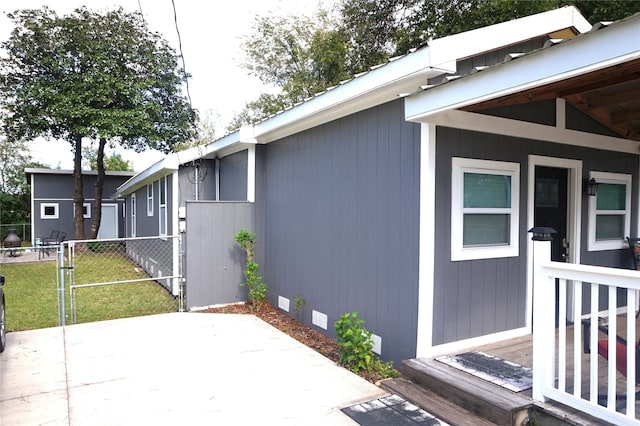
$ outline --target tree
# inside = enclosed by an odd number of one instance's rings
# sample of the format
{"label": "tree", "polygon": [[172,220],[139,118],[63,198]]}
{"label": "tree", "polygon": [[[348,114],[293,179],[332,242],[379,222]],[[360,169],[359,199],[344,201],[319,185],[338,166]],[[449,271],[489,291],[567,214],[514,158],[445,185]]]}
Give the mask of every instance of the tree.
{"label": "tree", "polygon": [[24,169],[31,167],[47,167],[39,163],[33,161],[26,144],[23,140],[13,142],[9,142],[6,138],[0,136],[0,223],[5,224],[12,224],[25,223],[29,222],[30,216],[30,187],[25,176]]}
{"label": "tree", "polygon": [[276,87],[276,92],[260,95],[259,99],[247,103],[244,110],[233,119],[228,129],[233,130],[244,124],[255,123],[327,88],[384,62],[394,56],[404,55],[412,49],[426,45],[430,39],[443,37],[572,4],[579,8],[590,22],[619,19],[640,11],[640,1],[635,0],[430,0],[341,0],[337,6],[337,18],[321,10],[315,18],[295,16],[257,18],[252,34],[246,37],[243,47],[245,51],[244,67],[264,83]]}
{"label": "tree", "polygon": [[[7,15],[16,23],[9,39],[2,44],[7,56],[0,59],[0,103],[4,130],[9,140],[30,139],[39,136],[66,140],[71,144],[74,155],[74,238],[83,238],[82,140],[97,142],[97,178],[95,199],[102,199],[104,172],[104,150],[108,143],[140,152],[151,147],[169,153],[177,143],[192,139],[195,135],[196,113],[181,93],[181,86],[188,76],[178,67],[176,54],[158,34],[150,31],[139,13],[124,13],[122,8],[102,14],[92,12],[83,7],[61,18],[54,12],[45,7],[38,10],[21,10]],[[101,215],[100,203],[96,203],[89,238],[97,237]]]}
{"label": "tree", "polygon": [[228,127],[231,131],[245,124],[254,123],[305,99],[348,77],[344,65],[347,51],[342,33],[336,30],[336,25],[327,13],[321,10],[313,18],[293,15],[257,17],[253,33],[243,40],[243,49],[246,57],[242,65],[249,73],[259,78],[263,83],[277,88],[281,92],[276,94],[261,94],[258,99],[247,103],[243,112],[236,116]]}
{"label": "tree", "polygon": [[[129,161],[124,159],[118,152],[113,152],[109,155],[104,157],[104,169],[111,171],[134,171]],[[85,146],[82,148],[83,166],[84,169],[93,170],[97,170],[98,165],[97,164],[98,150],[91,146]]]}

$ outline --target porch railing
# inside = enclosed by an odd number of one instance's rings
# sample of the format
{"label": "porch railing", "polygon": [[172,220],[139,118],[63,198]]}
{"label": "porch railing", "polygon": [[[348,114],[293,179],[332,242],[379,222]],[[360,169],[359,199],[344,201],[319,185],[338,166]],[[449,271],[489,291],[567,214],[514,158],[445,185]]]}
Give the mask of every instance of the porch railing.
{"label": "porch railing", "polygon": [[[614,424],[640,425],[636,417],[636,315],[637,293],[640,289],[640,272],[629,270],[556,262],[550,261],[550,241],[534,241],[533,266],[534,295],[533,344],[533,398],[538,401],[553,400]],[[598,340],[607,342],[608,350],[606,359],[598,354]],[[626,357],[626,379],[617,371],[616,359],[619,367]],[[589,324],[588,342],[583,342],[583,324]],[[620,345],[616,344],[618,335],[630,344]],[[549,301],[556,301],[556,315],[549,309],[554,305]],[[589,354],[584,353],[585,346],[590,348]]]}

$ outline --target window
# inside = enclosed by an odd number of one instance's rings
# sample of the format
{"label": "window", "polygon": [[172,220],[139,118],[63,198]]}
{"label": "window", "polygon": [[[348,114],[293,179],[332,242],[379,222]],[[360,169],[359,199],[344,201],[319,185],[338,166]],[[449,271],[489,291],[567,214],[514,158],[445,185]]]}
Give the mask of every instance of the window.
{"label": "window", "polygon": [[629,236],[630,226],[631,186],[632,178],[631,174],[623,174],[592,171],[589,178],[594,178],[598,184],[596,196],[589,197],[589,251],[609,250],[626,248],[625,236]]}
{"label": "window", "polygon": [[135,237],[136,235],[136,196],[134,192],[131,196],[131,237]]}
{"label": "window", "polygon": [[146,188],[147,194],[147,216],[153,216],[154,212],[153,199],[153,184],[148,184]]}
{"label": "window", "polygon": [[[88,219],[92,218],[91,217],[91,203],[83,203],[83,218]],[[75,204],[74,206],[74,216],[75,214]]]}
{"label": "window", "polygon": [[519,216],[519,179],[520,165],[515,163],[459,158],[452,158],[451,247],[451,261],[519,256],[518,236]]}
{"label": "window", "polygon": [[167,224],[166,201],[166,187],[167,181],[166,177],[160,178],[159,193],[159,235],[163,236],[167,234]]}
{"label": "window", "polygon": [[58,219],[59,217],[59,207],[58,203],[43,203],[40,205],[41,209],[41,219]]}

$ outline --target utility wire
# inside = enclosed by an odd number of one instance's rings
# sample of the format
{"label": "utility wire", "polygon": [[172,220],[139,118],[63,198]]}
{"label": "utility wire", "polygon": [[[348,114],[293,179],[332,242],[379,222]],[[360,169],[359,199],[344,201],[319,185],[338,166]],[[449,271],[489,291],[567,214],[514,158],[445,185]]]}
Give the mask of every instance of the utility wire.
{"label": "utility wire", "polygon": [[175,25],[178,38],[179,50],[183,66],[183,70],[185,74],[185,79],[187,96],[189,100],[190,107],[192,107],[192,103],[190,94],[188,78],[186,76],[186,68],[184,56],[182,48],[181,37],[178,25],[177,18],[177,14],[175,4],[175,0],[172,0],[172,4],[173,8]]}

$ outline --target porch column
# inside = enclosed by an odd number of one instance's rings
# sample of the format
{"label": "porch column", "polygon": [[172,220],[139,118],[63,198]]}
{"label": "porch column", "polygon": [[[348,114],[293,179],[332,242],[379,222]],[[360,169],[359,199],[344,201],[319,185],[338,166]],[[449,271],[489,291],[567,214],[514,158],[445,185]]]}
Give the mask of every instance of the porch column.
{"label": "porch column", "polygon": [[549,313],[549,306],[555,306],[555,280],[544,272],[543,266],[551,260],[551,233],[557,232],[550,228],[532,228],[529,232],[533,233],[532,239],[533,243],[533,292],[534,296],[533,305],[533,374],[532,396],[535,401],[545,402],[544,389],[553,387],[555,364],[555,334],[554,330],[555,314],[555,307]]}

